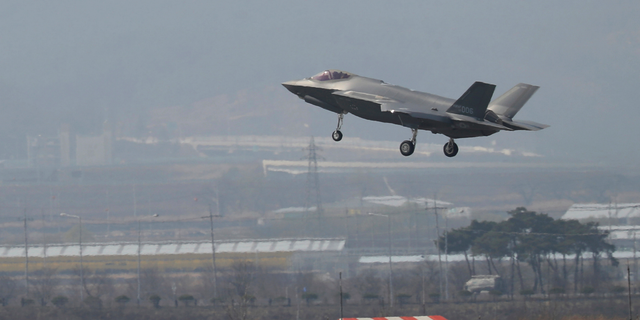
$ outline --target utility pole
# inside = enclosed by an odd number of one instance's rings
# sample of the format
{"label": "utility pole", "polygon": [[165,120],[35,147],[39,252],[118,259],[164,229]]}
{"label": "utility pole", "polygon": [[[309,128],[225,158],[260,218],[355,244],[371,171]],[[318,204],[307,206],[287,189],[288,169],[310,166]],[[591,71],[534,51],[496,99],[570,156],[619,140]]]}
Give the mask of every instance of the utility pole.
{"label": "utility pole", "polygon": [[137,204],[136,187],[134,183],[132,186],[133,204],[134,217],[137,217]]}
{"label": "utility pole", "polygon": [[628,287],[628,296],[629,314],[629,320],[633,320],[632,311],[631,289],[631,287],[630,270],[629,265],[627,260],[627,269]]}
{"label": "utility pole", "polygon": [[27,210],[26,205],[23,211],[24,232],[25,244],[25,281],[26,295],[28,298],[29,294],[29,266],[28,261],[29,263],[28,256],[28,238],[27,219],[26,212]]}
{"label": "utility pole", "polygon": [[369,215],[374,216],[387,217],[388,221],[388,250],[389,274],[389,278],[388,282],[389,282],[388,292],[389,298],[390,308],[393,308],[393,285],[392,280],[393,274],[392,270],[391,239],[391,222],[390,215],[381,214],[373,213],[369,213]]}
{"label": "utility pole", "polygon": [[307,194],[305,206],[306,212],[311,206],[311,201],[312,193],[315,193],[316,212],[321,215],[323,212],[320,189],[319,184],[319,179],[317,167],[317,162],[318,158],[325,159],[316,153],[323,150],[321,148],[316,146],[313,137],[311,137],[309,145],[305,150],[309,151],[306,157],[308,161],[307,186],[306,187]]}
{"label": "utility pole", "polygon": [[52,194],[52,189],[50,185],[49,187],[49,207],[49,213],[50,221],[53,221],[53,203],[54,197]]}
{"label": "utility pole", "polygon": [[140,306],[141,294],[140,295],[141,287],[141,281],[140,277],[141,265],[141,228],[140,219],[138,219],[137,222],[137,240],[138,244],[137,249],[137,305]]}
{"label": "utility pole", "polygon": [[636,232],[634,229],[633,234],[633,247],[634,253],[633,251],[634,267],[634,280],[638,279],[637,276],[638,269],[637,258],[637,249],[636,236]]}
{"label": "utility pole", "polygon": [[109,237],[110,233],[110,211],[109,194],[109,190],[107,187],[106,192],[106,205],[107,223],[107,237]]}
{"label": "utility pole", "polygon": [[434,196],[434,210],[436,221],[436,228],[437,234],[436,245],[438,254],[439,268],[439,292],[441,295],[443,290],[442,279],[442,262],[440,248],[440,244],[439,240],[440,236],[439,224],[438,213],[437,209],[438,209],[436,201]]}
{"label": "utility pole", "polygon": [[343,300],[342,283],[342,272],[340,272],[339,275],[339,280],[340,298],[340,320],[343,320]]}
{"label": "utility pole", "polygon": [[[438,209],[448,209],[445,207],[438,207],[436,197],[434,194],[433,204],[433,208],[436,220],[436,227],[437,235],[436,244],[438,255],[439,267],[439,271],[440,275],[439,278],[439,282],[440,294],[444,293],[443,292],[443,288],[442,277],[443,273],[442,262],[440,247],[440,239],[439,218]],[[446,279],[446,287],[447,285],[446,292],[446,296],[448,296],[448,279]],[[446,250],[449,248],[446,248],[448,244],[445,238],[445,254],[447,253]],[[449,222],[445,215],[445,223]],[[432,209],[427,206],[427,210]],[[448,258],[446,258],[446,259],[448,263]],[[448,227],[447,225],[444,227]]]}
{"label": "utility pole", "polygon": [[448,259],[448,213],[449,212],[445,213],[445,228],[444,232],[445,242],[445,298],[448,302],[449,298],[449,293],[448,272],[449,268]]}
{"label": "utility pole", "polygon": [[80,300],[83,301],[84,299],[84,294],[83,296],[84,288],[84,270],[83,265],[82,244],[82,220],[80,216],[67,214],[68,213],[60,213],[60,216],[66,217],[75,218],[79,220],[79,249],[80,265],[81,281],[80,296]]}
{"label": "utility pole", "polygon": [[47,246],[46,235],[44,231],[45,225],[45,214],[44,207],[41,211],[42,216],[43,244],[43,269],[46,269],[47,249]]}
{"label": "utility pole", "polygon": [[[213,278],[213,290],[214,298],[217,298],[217,271],[216,267],[215,248],[214,232],[213,223],[213,219],[214,215],[212,214],[212,210],[210,202],[209,205],[209,211],[211,238],[212,252],[212,256]],[[221,216],[218,213],[217,217]]]}
{"label": "utility pole", "polygon": [[423,264],[421,268],[422,270],[422,315],[426,315],[426,300],[425,293],[426,295],[425,288],[425,267]]}
{"label": "utility pole", "polygon": [[[137,219],[137,238],[138,242],[137,255],[137,303],[138,307],[140,305],[141,297],[141,221],[142,217],[139,219]],[[153,218],[160,216],[157,214],[152,215],[147,217],[155,217]]]}

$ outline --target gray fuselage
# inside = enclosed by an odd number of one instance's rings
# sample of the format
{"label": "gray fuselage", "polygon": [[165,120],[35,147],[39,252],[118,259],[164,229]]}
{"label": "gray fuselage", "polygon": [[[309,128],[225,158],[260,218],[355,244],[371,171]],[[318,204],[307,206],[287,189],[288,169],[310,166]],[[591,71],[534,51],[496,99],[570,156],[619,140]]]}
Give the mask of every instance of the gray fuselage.
{"label": "gray fuselage", "polygon": [[[442,134],[452,138],[461,138],[491,135],[499,130],[476,129],[469,127],[462,129],[453,125],[449,115],[446,111],[454,104],[456,100],[385,83],[384,81],[355,75],[351,75],[348,79],[343,79],[319,81],[310,78],[282,83],[286,88],[307,102],[337,113],[351,113],[359,117],[369,120],[395,124]],[[360,100],[340,101],[342,97],[332,94],[339,91],[350,91],[361,92],[411,106],[412,112],[418,112],[430,115],[430,119],[421,119],[417,121],[398,112],[387,112],[381,109],[381,103]]]}

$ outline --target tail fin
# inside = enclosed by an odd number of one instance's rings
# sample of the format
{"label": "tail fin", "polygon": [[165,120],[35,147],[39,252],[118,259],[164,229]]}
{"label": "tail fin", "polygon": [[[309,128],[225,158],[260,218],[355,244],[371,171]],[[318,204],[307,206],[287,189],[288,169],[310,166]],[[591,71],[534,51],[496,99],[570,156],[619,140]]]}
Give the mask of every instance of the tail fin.
{"label": "tail fin", "polygon": [[489,104],[488,109],[494,112],[498,115],[503,115],[510,119],[512,119],[516,114],[536,91],[539,89],[539,86],[535,86],[527,84],[521,83],[515,86]]}
{"label": "tail fin", "polygon": [[480,119],[484,119],[485,113],[495,89],[495,85],[479,82],[475,82],[447,111],[447,112],[461,115],[470,116]]}

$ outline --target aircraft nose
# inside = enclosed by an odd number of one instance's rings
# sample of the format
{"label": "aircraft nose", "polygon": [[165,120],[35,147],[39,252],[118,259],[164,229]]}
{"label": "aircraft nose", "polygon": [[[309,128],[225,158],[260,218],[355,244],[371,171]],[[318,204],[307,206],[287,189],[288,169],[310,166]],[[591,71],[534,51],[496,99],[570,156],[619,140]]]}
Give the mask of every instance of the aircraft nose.
{"label": "aircraft nose", "polygon": [[296,81],[286,81],[288,82],[283,82],[282,85],[288,90],[294,94],[298,94],[297,90]]}

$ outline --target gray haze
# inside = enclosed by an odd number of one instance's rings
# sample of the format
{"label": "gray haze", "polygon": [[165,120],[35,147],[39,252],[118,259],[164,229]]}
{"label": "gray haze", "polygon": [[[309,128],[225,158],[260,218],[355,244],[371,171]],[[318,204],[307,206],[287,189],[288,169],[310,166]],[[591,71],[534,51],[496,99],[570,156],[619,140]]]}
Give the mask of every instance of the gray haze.
{"label": "gray haze", "polygon": [[[606,161],[625,166],[640,159],[635,140],[640,134],[640,109],[636,102],[640,64],[640,4],[636,1],[602,2],[572,1],[527,2],[379,1],[325,1],[321,2],[279,1],[143,1],[69,1],[43,2],[3,1],[0,5],[0,120],[1,158],[23,158],[26,134],[55,134],[62,123],[71,123],[79,133],[93,133],[106,118],[115,123],[138,122],[155,109],[176,106],[188,107],[207,98],[254,90],[270,94],[250,97],[254,105],[286,103],[299,109],[318,109],[288,95],[278,83],[309,76],[330,67],[457,99],[475,80],[497,84],[496,96],[521,81],[542,87],[517,117],[552,125],[541,132],[500,133],[492,137],[458,141],[462,145],[491,145],[522,148],[543,155],[546,159],[600,163]],[[345,120],[345,135],[373,139],[401,141],[410,137],[409,129],[369,122],[350,116]],[[319,119],[301,133],[328,136],[333,129],[335,116],[323,110],[314,110],[306,117]],[[419,142],[444,143],[446,138],[421,132]],[[249,126],[231,129],[232,134],[275,134],[279,132],[254,132]],[[299,126],[294,116],[278,126]]]}

